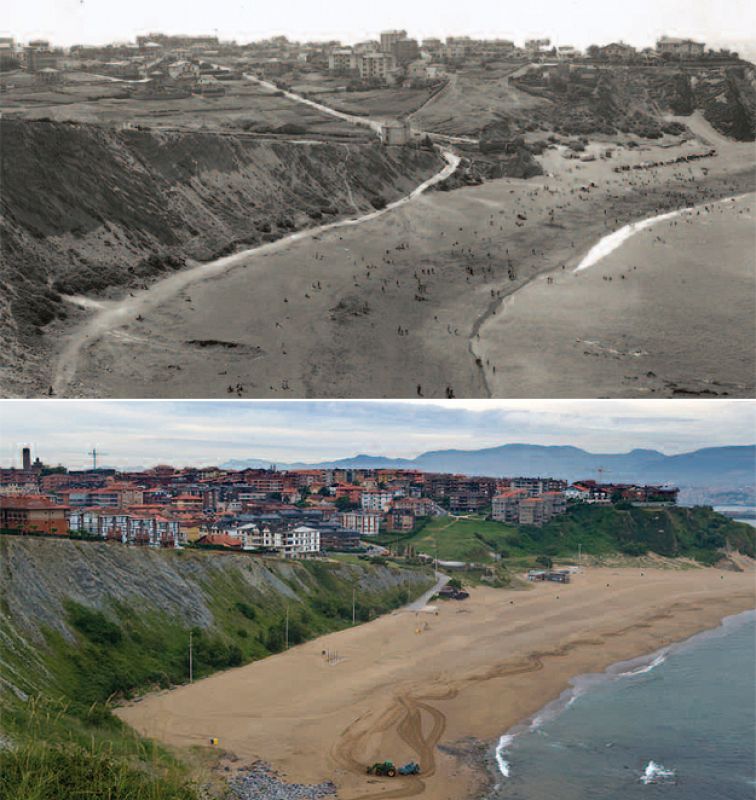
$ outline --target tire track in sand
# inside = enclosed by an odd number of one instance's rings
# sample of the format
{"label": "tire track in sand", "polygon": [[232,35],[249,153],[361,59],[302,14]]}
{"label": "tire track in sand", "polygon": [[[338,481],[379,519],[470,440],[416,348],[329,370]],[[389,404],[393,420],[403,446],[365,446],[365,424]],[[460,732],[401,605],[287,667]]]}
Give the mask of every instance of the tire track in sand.
{"label": "tire track in sand", "polygon": [[[535,651],[516,659],[510,659],[454,680],[439,680],[435,690],[416,695],[409,691],[396,696],[390,706],[374,721],[372,711],[365,712],[343,730],[331,751],[331,757],[339,766],[356,775],[365,775],[364,753],[368,739],[395,729],[397,735],[413,752],[421,768],[420,776],[398,777],[381,782],[384,789],[345,796],[345,800],[399,800],[420,795],[425,791],[425,779],[432,777],[436,771],[435,750],[446,729],[446,716],[429,701],[453,700],[465,686],[500,678],[537,672],[543,669],[547,660],[567,656],[578,648],[603,646],[609,639],[623,636],[631,631],[650,628],[655,621],[670,618],[675,610],[694,611],[701,607],[691,603],[676,602],[666,609],[656,611],[637,621],[616,629],[597,632],[595,636],[575,638],[547,650]],[[429,733],[423,730],[429,726]]]}

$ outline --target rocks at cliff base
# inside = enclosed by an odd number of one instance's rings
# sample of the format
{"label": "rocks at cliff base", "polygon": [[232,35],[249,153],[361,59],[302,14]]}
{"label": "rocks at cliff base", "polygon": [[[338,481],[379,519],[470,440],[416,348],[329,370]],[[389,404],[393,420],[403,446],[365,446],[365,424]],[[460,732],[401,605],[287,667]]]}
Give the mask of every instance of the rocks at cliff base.
{"label": "rocks at cliff base", "polygon": [[233,797],[239,800],[317,800],[336,796],[337,789],[333,781],[325,781],[321,783],[312,785],[286,782],[272,770],[269,764],[259,761],[241,770],[229,783]]}

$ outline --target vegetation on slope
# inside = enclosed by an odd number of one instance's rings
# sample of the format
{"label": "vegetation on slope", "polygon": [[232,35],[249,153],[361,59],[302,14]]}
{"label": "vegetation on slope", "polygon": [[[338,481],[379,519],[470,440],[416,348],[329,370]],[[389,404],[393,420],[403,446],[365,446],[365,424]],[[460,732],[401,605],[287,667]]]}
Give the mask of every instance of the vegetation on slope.
{"label": "vegetation on slope", "polygon": [[756,556],[755,531],[751,526],[731,520],[707,507],[635,507],[629,504],[606,506],[576,504],[569,506],[567,514],[555,518],[542,527],[508,525],[477,516],[463,518],[441,517],[432,518],[421,529],[402,537],[384,536],[381,541],[389,547],[398,541],[405,547],[411,544],[417,551],[439,556],[441,560],[456,560],[487,564],[500,560],[518,560],[546,556],[553,558],[575,558],[579,545],[586,556],[603,556],[620,553],[637,557],[649,552],[668,557],[691,557],[704,564],[713,564],[721,558],[723,549],[737,550],[752,557]]}
{"label": "vegetation on slope", "polygon": [[[402,604],[433,584],[429,573],[364,563],[264,561],[246,554],[150,552],[97,543],[68,542],[8,536],[1,541],[3,603],[0,625],[2,681],[5,689],[2,710],[5,746],[0,748],[0,795],[8,798],[71,799],[87,796],[144,800],[193,800],[196,796],[187,769],[156,743],[143,741],[110,712],[113,703],[142,691],[188,681],[188,648],[192,634],[194,679],[281,651],[286,646],[286,619],[290,646],[352,623],[352,589],[356,589],[355,618],[362,622]],[[35,588],[25,589],[28,569],[40,573]]]}

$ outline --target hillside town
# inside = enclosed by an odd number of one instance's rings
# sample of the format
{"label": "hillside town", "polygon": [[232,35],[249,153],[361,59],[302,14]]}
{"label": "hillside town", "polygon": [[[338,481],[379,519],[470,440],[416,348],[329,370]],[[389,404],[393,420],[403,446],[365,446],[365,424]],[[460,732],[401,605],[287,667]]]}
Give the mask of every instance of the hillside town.
{"label": "hillside town", "polygon": [[[150,100],[178,99],[194,95],[216,97],[225,95],[224,81],[239,80],[245,72],[279,81],[285,76],[292,78],[321,73],[347,82],[339,88],[346,91],[375,86],[403,86],[409,88],[443,86],[450,73],[462,68],[486,68],[498,62],[520,62],[527,64],[601,66],[615,64],[655,66],[673,63],[692,65],[730,64],[739,62],[738,54],[726,49],[707,49],[704,42],[666,36],[659,37],[654,47],[637,48],[621,41],[589,46],[585,50],[569,45],[554,45],[549,38],[527,40],[518,45],[507,39],[475,39],[467,36],[415,39],[404,30],[386,30],[377,38],[348,45],[338,41],[295,42],[283,36],[245,43],[221,40],[216,36],[185,36],[156,33],[136,37],[135,42],[59,47],[43,38],[19,43],[12,37],[0,37],[0,73],[19,70],[29,74],[40,88],[87,80],[94,83],[104,80],[123,84],[135,98]],[[17,87],[3,84],[3,92]]]}
{"label": "hillside town", "polygon": [[275,467],[234,470],[214,466],[177,468],[166,464],[136,472],[96,467],[96,450],[92,469],[78,470],[47,466],[24,447],[21,468],[0,468],[0,533],[58,536],[112,541],[128,545],[176,548],[188,546],[267,553],[287,558],[311,558],[323,552],[363,552],[372,548],[371,540],[382,534],[410,534],[434,516],[477,517],[508,525],[540,527],[567,511],[569,503],[604,504],[675,505],[679,491],[672,487],[608,483],[589,479],[570,483],[563,479],[518,476],[509,478],[426,472],[406,469],[361,469],[327,468],[279,470]]}

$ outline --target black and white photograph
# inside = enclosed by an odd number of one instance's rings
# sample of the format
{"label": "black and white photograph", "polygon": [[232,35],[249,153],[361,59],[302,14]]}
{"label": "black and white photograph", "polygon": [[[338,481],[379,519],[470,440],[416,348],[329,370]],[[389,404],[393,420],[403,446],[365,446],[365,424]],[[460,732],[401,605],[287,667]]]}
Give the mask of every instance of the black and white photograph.
{"label": "black and white photograph", "polygon": [[746,0],[574,0],[348,3],[144,0],[8,0],[0,25],[0,798],[24,800],[756,800],[756,6]]}
{"label": "black and white photograph", "polygon": [[463,9],[426,2],[364,10],[339,1],[328,15],[300,0],[190,10],[171,2],[119,5],[113,0],[48,3],[46,15],[14,0],[18,30],[1,40],[3,304],[0,392],[6,397],[217,398],[754,397],[754,195],[756,115],[755,16],[748,2],[639,2],[629,18],[604,2],[542,3],[513,10],[480,0]]}

